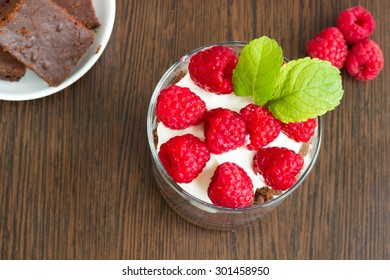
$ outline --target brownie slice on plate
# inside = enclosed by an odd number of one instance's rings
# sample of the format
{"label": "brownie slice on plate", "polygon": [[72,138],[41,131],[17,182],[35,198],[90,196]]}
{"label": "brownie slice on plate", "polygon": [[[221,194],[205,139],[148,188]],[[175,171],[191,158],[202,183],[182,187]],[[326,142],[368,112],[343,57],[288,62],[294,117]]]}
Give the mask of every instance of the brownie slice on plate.
{"label": "brownie slice on plate", "polygon": [[[3,51],[0,47],[0,78],[1,80],[12,81],[17,81],[21,79],[25,74],[26,72],[26,68],[23,64],[19,62],[14,58],[7,52]],[[10,0],[0,0],[0,10],[4,8],[4,6],[10,2]]]}
{"label": "brownie slice on plate", "polygon": [[63,82],[72,72],[81,58],[93,43],[94,35],[92,31],[88,29],[81,23],[75,19],[62,8],[50,0],[16,0],[10,2],[5,8],[0,11],[0,46],[18,60],[35,72],[51,86],[57,86]]}
{"label": "brownie slice on plate", "polygon": [[18,61],[7,52],[5,52],[0,49],[0,79],[8,81],[17,81],[21,79],[25,74],[26,72],[26,68],[23,64]]}

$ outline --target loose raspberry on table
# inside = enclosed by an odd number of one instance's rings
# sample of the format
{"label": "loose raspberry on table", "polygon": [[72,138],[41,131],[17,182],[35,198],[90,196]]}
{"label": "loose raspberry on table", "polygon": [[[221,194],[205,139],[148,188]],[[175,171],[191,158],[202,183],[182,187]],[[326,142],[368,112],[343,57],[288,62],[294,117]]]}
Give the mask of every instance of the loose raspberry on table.
{"label": "loose raspberry on table", "polygon": [[319,33],[312,39],[307,43],[307,49],[309,56],[313,58],[317,58],[331,62],[334,66],[340,69],[344,66],[347,56],[348,52],[348,47],[342,33],[335,27],[329,27],[331,28],[326,28]]}
{"label": "loose raspberry on table", "polygon": [[200,87],[208,91],[218,94],[228,94],[233,91],[232,76],[238,60],[238,58],[230,47],[223,46],[214,46],[200,51],[191,57],[188,68],[191,79]]}
{"label": "loose raspberry on table", "polygon": [[158,155],[161,162],[170,177],[177,183],[189,183],[200,174],[203,169],[210,158],[210,153],[207,149],[204,142],[203,142],[198,138],[190,134],[186,134],[181,136],[176,136],[172,138],[165,143],[161,145]]}
{"label": "loose raspberry on table", "polygon": [[384,64],[384,60],[382,51],[378,45],[374,41],[370,40],[367,40],[354,44],[351,49],[347,58],[346,64],[346,68],[348,73],[359,80],[371,80],[378,76]]}
{"label": "loose raspberry on table", "polygon": [[217,167],[211,179],[208,189],[208,195],[213,204],[220,206],[232,208],[240,208],[249,206],[252,204],[254,196],[253,184],[250,178],[245,171],[241,167],[234,163],[226,162]]}
{"label": "loose raspberry on table", "polygon": [[304,161],[302,157],[298,154],[293,151],[286,148],[280,147],[261,148],[255,155],[253,161],[253,168],[255,173],[263,175],[266,184],[276,190],[286,190],[292,187],[296,182],[296,177],[300,171],[303,165]]}
{"label": "loose raspberry on table", "polygon": [[277,138],[281,130],[281,122],[272,115],[267,108],[263,107],[254,104],[250,104],[239,111],[241,115],[245,121],[247,131],[250,137],[250,142],[247,146],[248,149],[253,150],[257,150],[262,147],[270,143]]}
{"label": "loose raspberry on table", "polygon": [[205,142],[207,147],[211,153],[217,154],[221,154],[230,150],[236,149],[244,144],[246,133],[245,123],[242,117],[237,112],[224,108],[216,108],[207,112],[204,119],[204,128]]}
{"label": "loose raspberry on table", "polygon": [[347,42],[352,44],[369,38],[369,37],[373,32],[375,28],[375,22],[370,12],[362,7],[360,6],[356,6],[345,10],[340,13],[337,20],[337,26],[343,35]]}
{"label": "loose raspberry on table", "polygon": [[157,99],[156,110],[156,117],[167,127],[173,129],[183,129],[193,125],[199,124],[203,119],[204,115],[206,112],[206,106],[205,102],[188,88],[181,87],[176,85],[171,85],[161,91]]}
{"label": "loose raspberry on table", "polygon": [[306,121],[302,122],[282,123],[282,131],[290,138],[298,142],[305,142],[309,141],[312,136],[314,135],[316,127],[317,127],[317,119],[313,118]]}

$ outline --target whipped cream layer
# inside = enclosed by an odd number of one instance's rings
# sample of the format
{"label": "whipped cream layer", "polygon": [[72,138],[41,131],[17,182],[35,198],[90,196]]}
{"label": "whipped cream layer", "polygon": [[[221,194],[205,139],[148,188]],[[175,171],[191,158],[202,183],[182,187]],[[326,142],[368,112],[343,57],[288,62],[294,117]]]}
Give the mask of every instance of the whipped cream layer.
{"label": "whipped cream layer", "polygon": [[[211,157],[202,172],[191,183],[179,183],[178,185],[190,194],[205,202],[212,203],[207,194],[207,190],[212,177],[217,166],[225,162],[231,162],[235,163],[244,169],[253,182],[254,191],[266,185],[262,176],[254,173],[252,166],[253,158],[256,152],[249,150],[244,147],[250,142],[248,135],[244,146],[238,148],[219,155],[211,153]],[[187,73],[176,85],[188,88],[202,99],[206,104],[207,111],[219,107],[227,108],[237,112],[254,101],[249,97],[237,97],[234,93],[222,95],[218,95],[204,90],[197,86],[192,80]],[[204,141],[205,139],[203,131],[203,123],[180,130],[173,130],[165,126],[160,122],[158,122],[157,131],[158,140],[157,151],[160,151],[160,146],[174,136],[183,135],[189,133]],[[282,131],[275,140],[265,147],[285,147],[298,153],[302,144],[288,138]],[[307,156],[305,156],[303,170],[308,163]]]}

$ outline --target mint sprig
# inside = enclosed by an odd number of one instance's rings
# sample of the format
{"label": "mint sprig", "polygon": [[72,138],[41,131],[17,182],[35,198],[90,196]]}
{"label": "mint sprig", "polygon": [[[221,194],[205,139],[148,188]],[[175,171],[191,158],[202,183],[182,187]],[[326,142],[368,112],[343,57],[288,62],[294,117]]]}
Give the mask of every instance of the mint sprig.
{"label": "mint sprig", "polygon": [[276,86],[274,96],[268,101],[267,106],[274,117],[286,123],[304,121],[310,118],[322,115],[338,106],[343,95],[342,82],[339,70],[329,62],[318,59],[305,58],[291,61],[282,67],[280,77]]}
{"label": "mint sprig", "polygon": [[306,121],[311,118],[322,115],[338,106],[343,95],[342,82],[340,71],[329,62],[322,60],[316,58],[312,59],[308,57],[291,61],[281,66],[283,59],[282,51],[277,42],[265,36],[254,40],[244,47],[241,53],[236,67],[233,73],[233,79],[234,93],[239,96],[251,96],[255,104],[267,107],[274,116],[276,118],[285,123]]}
{"label": "mint sprig", "polygon": [[247,45],[243,49],[240,55],[239,60],[233,74],[234,93],[239,96],[251,96],[255,103],[259,105],[264,105],[273,95],[275,86],[280,74],[280,67],[283,61],[283,56],[281,47],[277,43],[276,41],[264,36],[263,37],[253,40]]}

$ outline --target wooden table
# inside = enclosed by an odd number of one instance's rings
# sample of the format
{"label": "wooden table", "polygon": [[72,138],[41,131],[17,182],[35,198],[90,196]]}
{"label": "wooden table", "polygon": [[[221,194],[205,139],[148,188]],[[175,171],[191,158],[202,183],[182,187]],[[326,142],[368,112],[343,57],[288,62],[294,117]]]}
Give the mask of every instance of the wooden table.
{"label": "wooden table", "polygon": [[358,3],[372,12],[377,24],[372,38],[382,47],[385,58],[390,58],[390,0],[345,1],[291,1],[247,1],[117,0],[116,22],[110,42],[97,64],[75,84],[56,94],[37,100],[22,102],[0,101],[0,259],[390,259],[390,93],[389,64],[387,60],[379,77],[369,82],[359,82],[342,71],[345,94],[341,105],[323,118],[323,141],[318,161],[305,183],[277,209],[258,223],[235,231],[223,232],[207,230],[188,223],[170,209],[158,192],[152,174],[150,154],[146,136],[146,116],[149,99],[160,77],[170,65],[190,50],[212,42],[232,40],[248,41],[263,34],[273,38],[283,46],[285,57],[296,58],[306,56],[305,46],[308,40],[325,27],[334,26],[339,12]]}

